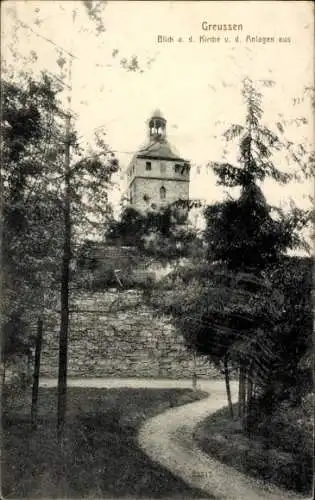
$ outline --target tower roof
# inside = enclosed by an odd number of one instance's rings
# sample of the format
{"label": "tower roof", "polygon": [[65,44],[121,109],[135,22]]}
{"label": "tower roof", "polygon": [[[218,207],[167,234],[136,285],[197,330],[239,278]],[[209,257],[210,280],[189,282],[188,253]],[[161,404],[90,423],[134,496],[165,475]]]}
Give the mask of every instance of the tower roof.
{"label": "tower roof", "polygon": [[159,109],[157,109],[152,113],[151,118],[161,118],[165,120],[165,117],[164,117]]}
{"label": "tower roof", "polygon": [[163,141],[153,141],[143,148],[139,150],[136,156],[141,158],[154,158],[176,160],[185,161],[180,156],[173,151],[171,146],[165,138]]}

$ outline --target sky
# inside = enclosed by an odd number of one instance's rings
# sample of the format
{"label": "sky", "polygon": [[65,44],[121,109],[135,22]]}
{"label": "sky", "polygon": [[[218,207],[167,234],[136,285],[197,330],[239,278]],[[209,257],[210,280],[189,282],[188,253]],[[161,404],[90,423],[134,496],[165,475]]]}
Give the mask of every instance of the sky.
{"label": "sky", "polygon": [[[153,2],[111,1],[103,5],[102,18],[106,31],[97,35],[95,23],[90,20],[81,1],[8,1],[2,3],[2,56],[9,62],[12,57],[10,46],[27,57],[34,51],[37,59],[25,67],[35,73],[45,69],[57,76],[61,70],[56,61],[60,55],[67,57],[66,50],[72,53],[72,108],[76,114],[76,127],[83,139],[89,141],[98,127],[106,133],[106,139],[111,148],[117,152],[123,171],[127,166],[132,154],[146,141],[148,119],[155,108],[159,108],[167,120],[168,139],[178,152],[192,163],[190,196],[211,202],[222,198],[225,192],[216,185],[215,177],[205,167],[208,161],[222,161],[224,145],[221,135],[229,124],[244,122],[245,109],[241,94],[242,79],[249,76],[263,92],[264,122],[271,126],[282,116],[289,120],[302,116],[309,120],[305,126],[288,125],[286,133],[291,140],[307,144],[313,142],[314,127],[312,109],[305,87],[313,86],[314,62],[314,22],[312,2],[296,1]],[[313,193],[313,182],[293,183],[281,188],[269,180],[263,187],[268,200],[273,204],[286,206],[291,197],[298,206],[304,207],[309,204],[307,196]],[[203,24],[242,24],[243,30],[222,33],[201,29]],[[128,72],[118,63],[122,57],[128,58],[137,55],[142,72]],[[220,42],[199,43],[200,36],[210,37],[220,35]],[[262,88],[259,82],[268,78],[277,82],[273,88]],[[284,170],[290,169],[283,154],[277,157],[277,164]],[[158,35],[174,38],[174,42],[158,43]],[[274,42],[261,43],[258,37],[274,37]],[[113,195],[115,203],[119,200],[120,193],[118,188]],[[77,11],[75,21],[71,21],[73,10]],[[291,40],[279,42],[279,36]],[[229,42],[224,42],[224,36],[229,36]],[[236,156],[232,145],[231,156]],[[19,60],[16,65],[26,64]],[[234,41],[238,34],[240,41]],[[114,50],[119,52],[113,57]]]}

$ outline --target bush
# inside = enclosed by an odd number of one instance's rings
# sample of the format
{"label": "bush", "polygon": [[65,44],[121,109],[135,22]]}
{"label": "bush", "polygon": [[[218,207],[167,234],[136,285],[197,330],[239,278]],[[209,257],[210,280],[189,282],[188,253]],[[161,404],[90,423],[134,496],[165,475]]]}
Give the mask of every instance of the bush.
{"label": "bush", "polygon": [[[283,464],[282,470],[278,473],[283,479],[283,484],[299,491],[308,491],[311,487],[313,452],[313,427],[310,420],[309,409],[307,406],[293,406],[289,401],[284,401],[278,405],[275,411],[269,414],[259,411],[259,404],[253,405],[255,414],[250,416],[254,422],[251,427],[251,436],[261,441],[265,446],[266,451],[273,448],[283,453],[288,454],[293,457],[292,463]],[[277,465],[273,464],[271,468],[275,469]]]}
{"label": "bush", "polygon": [[[260,434],[252,435],[251,438],[246,437],[242,430],[239,419],[231,420],[227,408],[221,409],[199,425],[196,435],[198,441],[204,450],[219,460],[233,467],[241,472],[273,483],[291,490],[307,493],[311,492],[313,471],[312,467],[313,445],[311,426],[305,425],[306,419],[301,407],[297,409],[284,404],[279,407],[277,412],[269,419],[263,418],[258,427]],[[234,408],[237,412],[237,404]]]}

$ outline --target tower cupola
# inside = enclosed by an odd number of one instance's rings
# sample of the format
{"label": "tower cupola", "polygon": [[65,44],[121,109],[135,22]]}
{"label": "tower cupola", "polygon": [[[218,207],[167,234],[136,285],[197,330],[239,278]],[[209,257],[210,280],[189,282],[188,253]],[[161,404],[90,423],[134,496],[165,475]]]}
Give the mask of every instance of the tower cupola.
{"label": "tower cupola", "polygon": [[156,110],[152,115],[149,121],[149,135],[151,140],[153,140],[157,141],[165,139],[166,135],[166,119],[164,118],[159,110]]}
{"label": "tower cupola", "polygon": [[127,180],[128,184],[127,195],[131,206],[138,210],[143,211],[154,210],[159,207],[166,207],[180,200],[189,200],[189,179],[190,165],[185,159],[180,157],[167,140],[166,133],[166,120],[159,110],[155,110],[151,115],[146,124],[148,136],[146,144],[134,154],[127,170]]}

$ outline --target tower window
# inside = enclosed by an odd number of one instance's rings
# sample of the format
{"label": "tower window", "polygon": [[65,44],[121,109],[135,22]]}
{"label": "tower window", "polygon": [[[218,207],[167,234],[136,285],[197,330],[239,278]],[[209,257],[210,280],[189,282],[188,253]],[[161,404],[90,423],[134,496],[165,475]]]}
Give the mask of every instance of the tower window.
{"label": "tower window", "polygon": [[146,163],[146,169],[147,171],[151,171],[151,163],[152,162],[148,161]]}
{"label": "tower window", "polygon": [[163,185],[160,189],[160,197],[161,199],[165,199],[166,197],[166,190],[164,186]]}
{"label": "tower window", "polygon": [[162,162],[160,165],[160,169],[161,173],[165,173],[166,169],[166,167],[165,163]]}
{"label": "tower window", "polygon": [[146,194],[144,194],[143,199],[146,203],[148,203],[150,199],[150,197]]}
{"label": "tower window", "polygon": [[189,165],[185,163],[186,164],[175,164],[174,169],[175,173],[177,174],[186,175],[184,174],[189,173]]}

